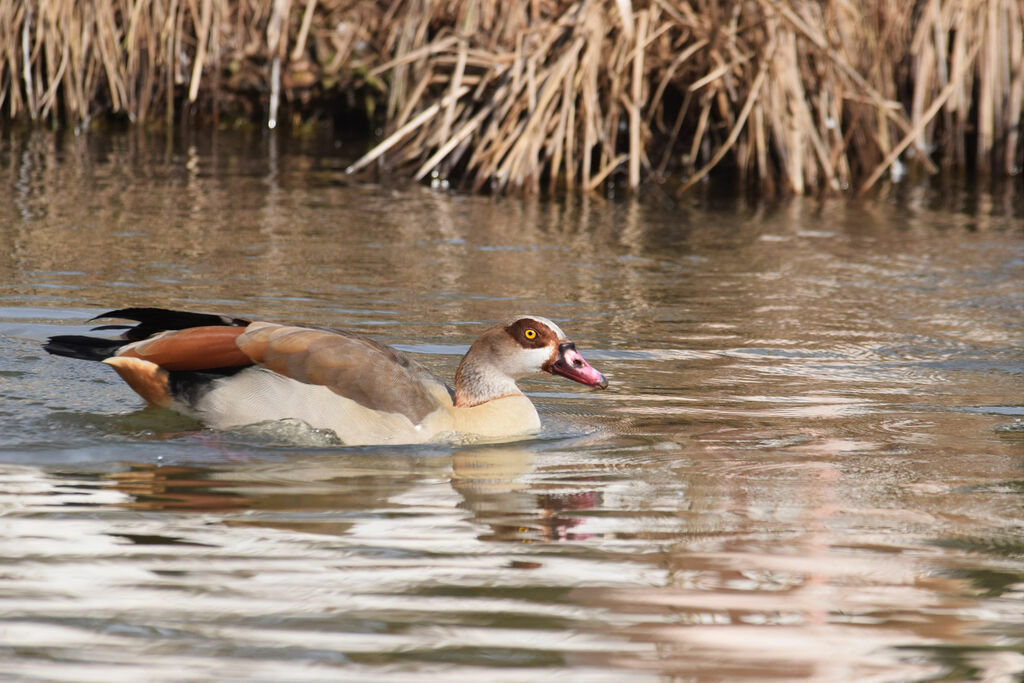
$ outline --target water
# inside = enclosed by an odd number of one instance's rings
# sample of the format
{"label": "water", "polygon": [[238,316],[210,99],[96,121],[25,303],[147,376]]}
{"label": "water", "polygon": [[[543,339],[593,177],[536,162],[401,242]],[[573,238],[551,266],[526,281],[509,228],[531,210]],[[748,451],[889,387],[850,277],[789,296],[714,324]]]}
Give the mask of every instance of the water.
{"label": "water", "polygon": [[[128,137],[57,138],[41,135],[1,141],[0,285],[0,665],[13,680],[135,681],[222,680],[645,680],[1018,680],[1024,670],[1024,232],[1020,191],[942,194],[918,189],[864,204],[804,199],[760,206],[733,199],[672,200],[652,192],[641,201],[520,202],[353,183],[341,174],[348,151],[318,144],[214,136],[167,145]],[[516,310],[555,318],[612,384],[602,393],[544,375],[521,382],[543,415],[543,432],[514,445],[345,448],[296,427],[216,433],[163,411],[147,410],[106,366],[45,356],[38,345],[51,334],[84,332],[92,315],[126,305],[160,305],[351,328],[402,348],[448,379],[475,332]]]}

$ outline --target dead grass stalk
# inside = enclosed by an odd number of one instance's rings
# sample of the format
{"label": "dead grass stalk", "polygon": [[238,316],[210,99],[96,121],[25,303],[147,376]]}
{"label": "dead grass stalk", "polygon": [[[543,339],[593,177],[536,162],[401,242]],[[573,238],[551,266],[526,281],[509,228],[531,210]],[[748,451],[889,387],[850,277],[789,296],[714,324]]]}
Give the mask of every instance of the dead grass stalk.
{"label": "dead grass stalk", "polygon": [[347,103],[382,121],[385,138],[349,169],[352,173],[381,170],[449,180],[471,190],[532,193],[597,188],[612,182],[636,188],[647,178],[681,172],[683,191],[724,167],[772,192],[867,191],[885,175],[953,169],[997,175],[1019,173],[1024,161],[1021,120],[1024,103],[1024,0],[821,0],[536,0],[526,3],[498,0],[192,0],[0,0],[0,117],[83,126],[100,114],[119,113],[138,123],[181,120],[183,112],[256,116],[275,124],[282,110],[298,110],[313,100]]}

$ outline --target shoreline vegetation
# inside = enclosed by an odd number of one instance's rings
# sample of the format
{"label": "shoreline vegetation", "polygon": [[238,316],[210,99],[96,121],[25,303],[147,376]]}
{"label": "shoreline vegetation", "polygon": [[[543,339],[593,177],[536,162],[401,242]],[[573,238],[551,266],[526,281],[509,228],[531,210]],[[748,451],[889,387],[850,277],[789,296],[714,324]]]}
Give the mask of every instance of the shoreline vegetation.
{"label": "shoreline vegetation", "polygon": [[1024,0],[821,0],[576,0],[92,0],[0,0],[0,124],[87,129],[103,120],[150,128],[253,121],[267,127],[331,124],[341,133],[381,131],[375,145],[348,169],[350,173],[430,180],[467,191],[558,195],[669,179],[679,194],[714,175],[771,194],[865,194],[882,179],[919,178],[942,172],[968,178],[1018,176],[1024,166]]}

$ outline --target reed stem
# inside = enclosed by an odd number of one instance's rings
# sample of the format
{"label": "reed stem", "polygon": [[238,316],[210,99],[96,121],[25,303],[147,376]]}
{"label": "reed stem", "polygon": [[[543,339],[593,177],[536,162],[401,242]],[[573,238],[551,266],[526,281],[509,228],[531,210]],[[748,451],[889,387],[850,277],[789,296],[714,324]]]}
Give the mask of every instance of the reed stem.
{"label": "reed stem", "polygon": [[594,189],[620,183],[635,192],[648,177],[676,177],[682,192],[725,167],[767,192],[869,191],[895,163],[926,175],[942,171],[996,176],[1019,174],[1024,166],[1024,3],[1020,0],[869,0],[853,3],[843,0],[544,0],[522,4],[503,0],[182,0],[0,0],[0,119],[83,127],[110,114],[123,115],[138,125],[173,125],[183,110],[267,121],[271,127],[296,117],[327,118],[336,106],[362,109],[369,129],[384,129],[383,140],[347,169],[352,173],[382,172],[414,178],[439,177],[466,189],[533,194]]}

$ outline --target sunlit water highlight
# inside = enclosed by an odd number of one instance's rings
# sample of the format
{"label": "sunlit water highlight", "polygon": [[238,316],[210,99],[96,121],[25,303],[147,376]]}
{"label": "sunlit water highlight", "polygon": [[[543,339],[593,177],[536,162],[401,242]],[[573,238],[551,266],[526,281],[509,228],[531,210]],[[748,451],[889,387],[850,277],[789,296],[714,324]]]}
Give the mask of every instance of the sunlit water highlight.
{"label": "sunlit water highlight", "polygon": [[[1019,194],[914,194],[862,205],[796,200],[765,208],[709,202],[519,202],[349,184],[339,172],[345,161],[313,144],[284,150],[260,140],[213,139],[166,147],[123,138],[55,139],[38,136],[0,144],[8,201],[0,203],[0,421],[0,659],[5,675],[20,680],[539,680],[562,674],[566,679],[1015,680],[1024,672],[1024,293],[1024,235]],[[175,306],[354,329],[406,350],[447,379],[477,330],[515,311],[533,312],[557,320],[612,385],[600,394],[547,376],[522,382],[545,421],[542,433],[517,444],[350,449],[296,424],[215,433],[163,411],[147,410],[107,367],[45,356],[39,343],[49,335],[85,331],[91,315],[125,305]]]}

